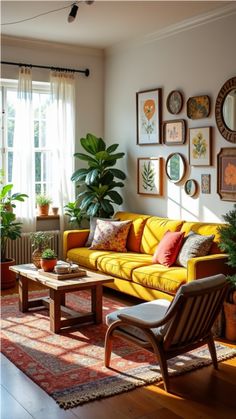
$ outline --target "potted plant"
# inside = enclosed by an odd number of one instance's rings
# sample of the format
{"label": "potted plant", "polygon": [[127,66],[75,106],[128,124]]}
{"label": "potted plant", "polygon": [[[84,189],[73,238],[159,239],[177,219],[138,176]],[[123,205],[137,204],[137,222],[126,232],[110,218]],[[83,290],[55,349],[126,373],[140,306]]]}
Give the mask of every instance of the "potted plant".
{"label": "potted plant", "polygon": [[65,216],[66,214],[69,218],[69,224],[71,224],[71,226],[77,228],[81,228],[81,224],[83,220],[88,218],[88,217],[85,211],[81,209],[78,205],[78,201],[74,201],[76,202],[70,202],[66,205],[64,206],[65,212]]}
{"label": "potted plant", "polygon": [[41,257],[44,250],[49,247],[51,239],[53,238],[53,235],[50,233],[42,231],[36,231],[38,232],[31,233],[30,236],[32,246],[34,250],[32,254],[32,261],[33,263],[38,269],[41,268]]}
{"label": "potted plant", "polygon": [[[17,222],[15,214],[14,215],[13,210],[16,206],[14,201],[24,202],[28,195],[20,193],[15,193],[10,195],[14,184],[8,184],[1,187],[0,192],[0,212],[1,224],[0,228],[1,234],[1,289],[7,289],[15,286],[16,280],[14,272],[9,271],[9,267],[15,264],[15,260],[7,257],[6,253],[7,245],[8,240],[15,240],[21,236],[22,224],[23,223]],[[1,181],[2,184],[2,178]]]}
{"label": "potted plant", "polygon": [[226,300],[224,303],[225,331],[225,337],[229,340],[236,341],[236,204],[234,204],[234,208],[223,216],[224,221],[228,224],[222,226],[218,229],[220,236],[220,241],[219,245],[220,249],[228,254],[228,264],[232,269],[232,274],[227,277],[229,281],[229,289]]}
{"label": "potted plant", "polygon": [[41,216],[47,216],[49,212],[49,206],[52,202],[52,199],[48,196],[44,194],[39,194],[37,195],[36,196],[36,202],[38,210],[38,215]]}
{"label": "potted plant", "polygon": [[49,272],[53,271],[54,268],[57,263],[57,256],[54,251],[53,249],[48,248],[43,251],[41,259],[41,267],[45,272]]}
{"label": "potted plant", "polygon": [[91,134],[87,134],[86,138],[81,138],[80,140],[81,146],[90,154],[79,153],[75,153],[74,156],[82,161],[86,161],[88,166],[89,167],[77,169],[71,177],[72,181],[78,182],[79,186],[83,186],[83,190],[79,193],[77,198],[81,200],[80,209],[85,211],[88,216],[110,218],[114,213],[113,205],[116,204],[121,205],[123,201],[122,197],[115,189],[125,186],[122,182],[114,180],[117,179],[123,180],[127,177],[124,172],[114,167],[118,159],[120,159],[124,156],[124,152],[114,153],[118,147],[118,144],[114,144],[107,147],[102,138],[98,138]]}

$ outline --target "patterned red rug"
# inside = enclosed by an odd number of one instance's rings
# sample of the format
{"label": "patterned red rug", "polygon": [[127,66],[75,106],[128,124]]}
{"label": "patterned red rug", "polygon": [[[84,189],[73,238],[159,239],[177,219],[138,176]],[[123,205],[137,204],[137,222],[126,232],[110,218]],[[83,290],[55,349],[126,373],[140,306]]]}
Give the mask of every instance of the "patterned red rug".
{"label": "patterned red rug", "polygon": [[[104,338],[106,330],[106,325],[89,325],[65,331],[59,335],[49,332],[49,319],[47,310],[33,311],[25,314],[18,311],[18,295],[2,297],[2,319],[1,338],[2,344],[1,349],[4,355],[51,396],[55,399],[60,406],[67,409],[94,400],[128,391],[137,387],[160,381],[161,377],[158,365],[155,358],[152,354],[118,338],[114,341],[111,365],[112,369],[104,368]],[[208,350],[203,348],[168,361],[170,375],[176,375],[205,366],[211,363]],[[67,294],[67,305],[76,310],[89,310],[89,293],[85,291]],[[235,356],[236,351],[218,344],[217,349],[218,359],[222,360]],[[107,298],[103,298],[104,315],[123,306]],[[38,297],[43,292],[34,292],[32,297]]]}

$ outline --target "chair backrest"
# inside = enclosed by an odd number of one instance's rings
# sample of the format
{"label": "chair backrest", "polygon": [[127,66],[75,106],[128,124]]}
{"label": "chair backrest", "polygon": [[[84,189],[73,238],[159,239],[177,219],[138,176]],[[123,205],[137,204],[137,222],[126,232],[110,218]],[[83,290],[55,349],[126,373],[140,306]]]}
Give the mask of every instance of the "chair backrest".
{"label": "chair backrest", "polygon": [[224,301],[228,285],[226,277],[222,274],[221,274],[210,277],[196,280],[182,286],[181,286],[168,310],[168,312],[173,310],[174,314],[170,321],[162,328],[161,332],[163,336],[164,344],[164,348],[167,349],[173,346],[179,347],[196,342],[205,337],[209,334],[214,322],[218,315]]}

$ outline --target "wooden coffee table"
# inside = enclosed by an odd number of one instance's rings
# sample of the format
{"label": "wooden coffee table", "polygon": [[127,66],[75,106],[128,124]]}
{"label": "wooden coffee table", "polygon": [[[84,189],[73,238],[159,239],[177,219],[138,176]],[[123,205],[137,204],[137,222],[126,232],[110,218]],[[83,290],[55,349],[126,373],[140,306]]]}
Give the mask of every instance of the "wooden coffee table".
{"label": "wooden coffee table", "polygon": [[[103,284],[113,281],[113,278],[106,275],[100,274],[90,271],[86,271],[87,275],[82,277],[70,279],[59,280],[45,276],[41,276],[40,273],[33,264],[26,264],[22,265],[16,265],[9,268],[16,273],[19,280],[19,308],[21,312],[26,312],[30,309],[44,306],[49,309],[50,323],[50,330],[55,333],[59,333],[62,328],[91,322],[98,324],[102,322],[102,306]],[[65,306],[65,293],[82,290],[88,290],[91,289],[91,312],[79,314]],[[29,281],[33,281],[46,287],[49,291],[49,297],[29,300],[28,295],[28,285]]]}

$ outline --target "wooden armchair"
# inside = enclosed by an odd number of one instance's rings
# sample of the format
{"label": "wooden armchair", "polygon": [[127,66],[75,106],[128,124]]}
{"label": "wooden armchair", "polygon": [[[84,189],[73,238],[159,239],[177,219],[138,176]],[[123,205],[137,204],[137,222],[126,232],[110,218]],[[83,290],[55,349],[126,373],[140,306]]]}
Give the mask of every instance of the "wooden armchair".
{"label": "wooden armchair", "polygon": [[171,303],[165,300],[157,300],[118,310],[108,315],[105,321],[109,327],[106,334],[105,343],[105,366],[109,368],[112,346],[112,340],[114,336],[119,336],[155,353],[159,362],[164,383],[165,390],[169,392],[169,378],[168,373],[167,360],[172,358],[178,355],[201,346],[207,343],[209,349],[213,364],[216,369],[218,368],[217,358],[215,346],[211,329],[221,309],[224,300],[228,285],[226,278],[223,274],[213,276],[193,281],[181,286],[172,302]]}

